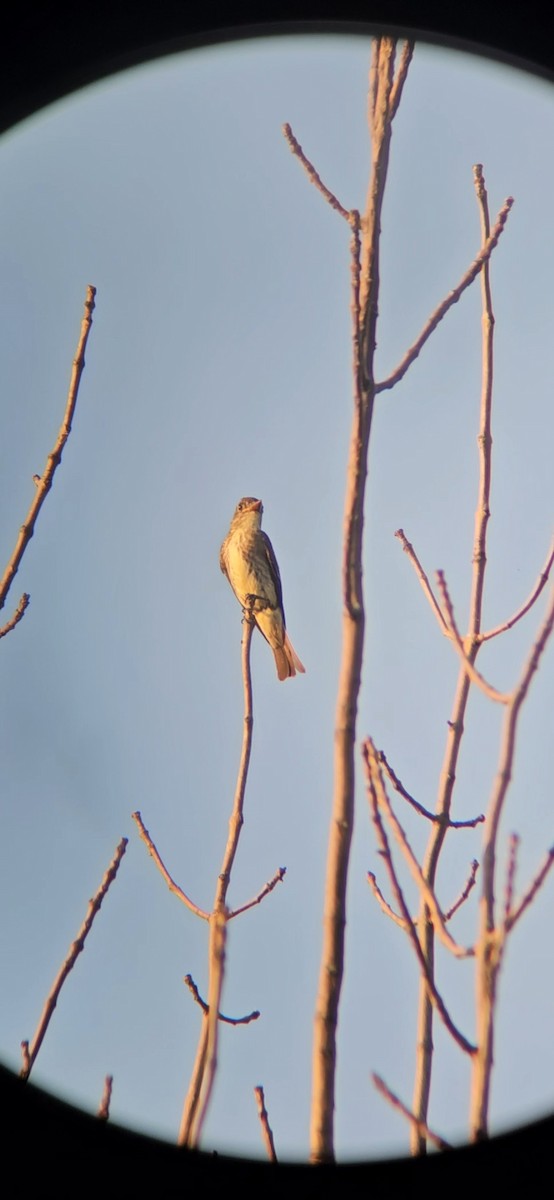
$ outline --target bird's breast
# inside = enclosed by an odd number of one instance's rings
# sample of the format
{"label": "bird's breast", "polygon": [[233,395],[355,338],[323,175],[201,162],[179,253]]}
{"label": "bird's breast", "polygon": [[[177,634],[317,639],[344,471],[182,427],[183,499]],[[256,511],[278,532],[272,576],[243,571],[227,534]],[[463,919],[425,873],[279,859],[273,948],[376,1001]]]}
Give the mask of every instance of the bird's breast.
{"label": "bird's breast", "polygon": [[246,596],[251,595],[264,598],[271,607],[277,603],[276,592],[262,539],[258,536],[238,530],[230,537],[226,552],[227,571],[231,584],[240,603],[244,605]]}

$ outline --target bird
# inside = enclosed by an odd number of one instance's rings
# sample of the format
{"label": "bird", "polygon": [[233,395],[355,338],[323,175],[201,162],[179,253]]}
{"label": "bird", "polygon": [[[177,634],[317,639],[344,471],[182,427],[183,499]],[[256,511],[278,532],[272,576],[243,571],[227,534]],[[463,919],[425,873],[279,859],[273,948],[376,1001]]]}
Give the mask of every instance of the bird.
{"label": "bird", "polygon": [[279,681],[296,676],[296,672],[305,673],[305,668],[295,651],[286,630],[280,572],[270,539],[261,528],[263,509],[262,501],[254,497],[243,497],[237,504],[228,533],[220,548],[220,566],[241,606],[251,612],[256,625],[273,650]]}

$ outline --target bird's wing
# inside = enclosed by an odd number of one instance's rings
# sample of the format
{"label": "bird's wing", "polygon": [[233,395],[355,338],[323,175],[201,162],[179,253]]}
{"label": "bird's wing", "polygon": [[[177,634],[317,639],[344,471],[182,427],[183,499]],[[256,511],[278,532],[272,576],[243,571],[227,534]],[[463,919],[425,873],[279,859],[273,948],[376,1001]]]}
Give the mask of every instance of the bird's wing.
{"label": "bird's wing", "polygon": [[220,548],[219,563],[221,571],[225,574],[228,579],[226,549],[227,551],[227,539],[225,539]]}
{"label": "bird's wing", "polygon": [[283,623],[284,621],[284,612],[282,596],[282,587],[279,569],[270,539],[262,529],[261,533],[267,558],[269,563],[274,583],[278,606],[281,610],[283,615]]}

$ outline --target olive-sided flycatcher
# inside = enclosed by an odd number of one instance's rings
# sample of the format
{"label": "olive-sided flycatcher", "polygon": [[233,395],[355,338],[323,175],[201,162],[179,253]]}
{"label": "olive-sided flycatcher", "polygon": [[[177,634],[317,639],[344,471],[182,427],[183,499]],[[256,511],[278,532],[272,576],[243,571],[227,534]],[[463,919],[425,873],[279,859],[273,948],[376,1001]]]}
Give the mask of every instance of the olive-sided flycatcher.
{"label": "olive-sided flycatcher", "polygon": [[293,648],[286,631],[280,572],[270,540],[261,527],[263,508],[261,500],[251,497],[245,497],[237,504],[228,533],[220,549],[220,568],[227,578],[240,604],[245,609],[251,605],[253,618],[260,631],[273,649],[279,681],[295,676],[297,672],[305,673],[305,669]]}

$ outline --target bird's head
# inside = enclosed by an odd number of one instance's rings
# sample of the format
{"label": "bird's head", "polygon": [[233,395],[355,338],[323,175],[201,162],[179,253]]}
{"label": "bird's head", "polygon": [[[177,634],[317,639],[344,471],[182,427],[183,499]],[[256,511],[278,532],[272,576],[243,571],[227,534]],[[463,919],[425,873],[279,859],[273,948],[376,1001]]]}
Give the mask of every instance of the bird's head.
{"label": "bird's head", "polygon": [[232,525],[251,526],[260,528],[263,511],[263,505],[261,500],[253,497],[244,497],[238,502],[233,516]]}

